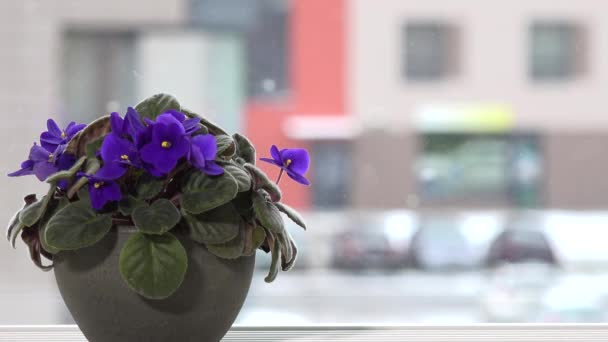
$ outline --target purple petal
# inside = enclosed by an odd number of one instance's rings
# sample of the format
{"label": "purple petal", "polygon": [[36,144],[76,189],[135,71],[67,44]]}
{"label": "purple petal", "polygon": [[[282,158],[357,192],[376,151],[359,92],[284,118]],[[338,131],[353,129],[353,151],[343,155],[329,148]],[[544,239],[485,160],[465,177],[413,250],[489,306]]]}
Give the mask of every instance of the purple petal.
{"label": "purple petal", "polygon": [[66,129],[66,136],[67,134],[66,140],[70,140],[75,135],[86,127],[86,124],[74,124],[74,125]]}
{"label": "purple petal", "polygon": [[205,164],[205,159],[203,154],[198,146],[192,143],[190,151],[188,155],[188,159],[192,165],[200,169],[204,168]]}
{"label": "purple petal", "polygon": [[202,171],[208,175],[215,176],[220,175],[224,173],[224,169],[215,162],[216,161],[208,160],[210,161],[206,161],[205,165]]}
{"label": "purple petal", "polygon": [[61,137],[63,132],[59,127],[56,122],[52,119],[48,119],[47,122],[47,126],[48,132],[57,137],[61,139]]}
{"label": "purple petal", "polygon": [[102,160],[107,163],[116,161],[121,160],[121,155],[131,155],[131,151],[135,148],[128,140],[120,138],[118,135],[112,133],[105,137],[101,147],[101,152]]}
{"label": "purple petal", "polygon": [[163,174],[166,174],[173,170],[177,164],[178,159],[174,158],[171,154],[167,153],[164,154],[164,155],[159,158],[155,161],[154,166],[157,170]]}
{"label": "purple petal", "polygon": [[50,152],[44,148],[38,145],[34,144],[30,150],[29,157],[29,159],[34,161],[35,162],[43,162],[41,161],[47,162],[51,153],[52,152]]}
{"label": "purple petal", "polygon": [[283,165],[275,160],[274,159],[266,158],[260,158],[260,160],[277,166],[282,167],[283,167]]}
{"label": "purple petal", "polygon": [[173,109],[169,109],[164,113],[162,114],[170,114],[174,117],[180,122],[183,122],[185,119],[185,115],[182,113],[178,111]]}
{"label": "purple petal", "polygon": [[287,175],[295,181],[301,184],[306,185],[310,185],[310,183],[303,175],[295,173],[288,169],[286,171]]}
{"label": "purple petal", "polygon": [[197,131],[198,131],[199,127],[200,118],[193,118],[191,119],[187,119],[182,122],[183,126],[185,130],[185,133],[189,135]]}
{"label": "purple petal", "polygon": [[[280,151],[281,159],[286,167],[291,170],[298,174],[303,175],[308,170],[310,161],[308,152],[304,149],[285,149]],[[287,160],[291,160],[290,164],[286,166]]]}
{"label": "purple petal", "polygon": [[67,153],[62,153],[57,159],[56,166],[57,166],[59,170],[66,170],[70,168],[74,165],[76,160],[75,156],[72,155]]}
{"label": "purple petal", "polygon": [[139,115],[134,108],[128,106],[127,112],[125,116],[125,121],[127,125],[127,130],[133,141],[137,143],[140,138],[141,134],[145,131],[145,127],[141,121]]}
{"label": "purple petal", "polygon": [[58,145],[62,143],[63,139],[59,137],[57,137],[52,134],[48,132],[42,132],[40,136],[40,140],[42,147],[50,151],[53,151]]}
{"label": "purple petal", "polygon": [[192,144],[197,146],[200,150],[203,155],[205,160],[213,160],[216,158],[217,148],[217,144],[216,139],[213,135],[209,134],[201,135],[196,136],[191,139]]}
{"label": "purple petal", "polygon": [[272,158],[275,160],[281,165],[283,164],[280,154],[279,150],[276,145],[272,145],[270,151]]}
{"label": "purple petal", "polygon": [[104,197],[109,201],[117,201],[121,199],[122,198],[122,194],[120,188],[120,187],[117,183],[113,182],[106,182],[104,188],[103,186]]}
{"label": "purple petal", "polygon": [[190,143],[188,138],[184,136],[180,138],[178,138],[175,142],[174,140],[174,144],[169,150],[173,155],[176,160],[181,158],[185,156],[189,151],[190,147]]}
{"label": "purple petal", "polygon": [[57,167],[53,165],[53,164],[46,161],[42,161],[40,162],[36,162],[33,167],[33,172],[37,178],[41,181],[43,181],[49,176],[52,174],[56,173],[58,171]]}
{"label": "purple petal", "polygon": [[124,121],[121,117],[118,112],[113,112],[110,114],[111,132],[119,136],[121,136],[124,134],[123,129],[123,125]]}
{"label": "purple petal", "polygon": [[156,123],[158,123],[169,126],[173,125],[177,125],[179,127],[183,130],[183,126],[181,125],[181,121],[178,120],[174,115],[170,113],[165,113],[167,114],[162,114],[157,117],[156,119]]}
{"label": "purple petal", "polygon": [[33,174],[33,171],[34,161],[30,160],[27,160],[21,163],[21,169],[8,174],[9,177],[13,177],[29,175]]}
{"label": "purple petal", "polygon": [[125,173],[127,169],[122,165],[118,163],[107,163],[101,168],[96,172],[95,177],[96,177],[102,180],[114,180],[120,178]]}
{"label": "purple petal", "polygon": [[162,152],[161,147],[153,142],[150,142],[141,148],[140,152],[140,156],[143,161],[147,163],[152,164],[154,165],[158,155]]}

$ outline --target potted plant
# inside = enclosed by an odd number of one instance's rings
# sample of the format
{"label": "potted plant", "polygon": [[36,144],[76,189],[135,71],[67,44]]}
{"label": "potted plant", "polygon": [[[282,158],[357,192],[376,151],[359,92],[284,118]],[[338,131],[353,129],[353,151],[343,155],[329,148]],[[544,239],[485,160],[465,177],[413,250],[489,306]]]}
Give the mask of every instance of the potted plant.
{"label": "potted plant", "polygon": [[[272,263],[266,281],[272,283],[280,269],[287,271],[294,265],[297,253],[296,245],[285,228],[280,212],[305,229],[305,225],[299,214],[281,202],[281,192],[277,184],[283,172],[299,183],[309,185],[304,175],[309,165],[308,153],[303,149],[271,149],[271,158],[260,158],[281,168],[277,183],[272,182],[256,165],[256,152],[249,140],[240,134],[229,135],[221,128],[195,113],[184,108],[170,95],[158,94],[129,109],[124,118],[115,112],[86,125],[71,123],[63,131],[52,119],[47,122],[48,129],[31,148],[29,157],[12,176],[33,175],[49,184],[49,191],[40,200],[33,194],[25,197],[25,205],[10,221],[6,235],[13,245],[19,235],[28,247],[32,261],[44,271],[53,270],[63,299],[83,333],[90,341],[217,341],[223,337],[234,321],[246,297],[252,277],[256,249],[261,249],[272,254]],[[42,263],[43,256],[53,263]]]}

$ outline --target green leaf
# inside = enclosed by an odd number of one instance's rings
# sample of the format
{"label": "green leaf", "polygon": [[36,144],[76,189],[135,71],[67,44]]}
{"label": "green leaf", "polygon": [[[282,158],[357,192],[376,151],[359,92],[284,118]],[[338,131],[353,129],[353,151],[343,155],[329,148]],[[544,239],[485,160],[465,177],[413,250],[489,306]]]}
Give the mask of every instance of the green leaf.
{"label": "green leaf", "polygon": [[19,220],[24,226],[29,227],[33,226],[44,214],[50,201],[54,194],[56,187],[55,185],[51,185],[49,190],[47,194],[39,201],[27,206],[20,212],[19,216]]}
{"label": "green leaf", "polygon": [[225,135],[218,135],[214,138],[216,138],[217,150],[217,156],[220,157],[231,158],[236,152],[236,145],[234,141],[231,136]]}
{"label": "green leaf", "polygon": [[47,212],[42,219],[39,227],[39,238],[42,248],[46,251],[51,254],[57,254],[60,250],[48,244],[45,232],[49,221],[53,214],[65,207],[71,203],[64,197],[59,200],[53,209],[48,211]]}
{"label": "green leaf", "polygon": [[141,117],[146,117],[153,120],[161,114],[165,113],[168,109],[180,110],[180,105],[176,99],[172,96],[167,94],[156,94],[138,104],[135,109]]}
{"label": "green leaf", "polygon": [[224,171],[229,173],[236,181],[238,186],[238,192],[242,192],[249,191],[252,185],[251,178],[250,174],[242,169],[238,166],[232,163],[227,164],[223,165]]}
{"label": "green leaf", "polygon": [[233,136],[237,146],[238,155],[242,158],[248,163],[255,164],[256,158],[256,152],[254,147],[252,143],[244,136],[240,134],[236,133]]}
{"label": "green leaf", "polygon": [[303,219],[299,213],[294,209],[290,207],[289,206],[279,202],[278,202],[274,204],[276,205],[276,207],[295,223],[299,226],[306,230],[306,225]]}
{"label": "green leaf", "polygon": [[289,242],[291,246],[292,254],[291,260],[287,260],[286,258],[282,256],[281,259],[281,269],[284,271],[288,271],[294,266],[297,259],[298,251],[298,249],[294,241],[290,237]]}
{"label": "green leaf", "polygon": [[281,248],[280,243],[276,240],[275,239],[273,247],[271,249],[271,264],[268,275],[265,279],[265,282],[269,283],[273,282],[278,274],[278,272],[280,268],[279,262],[281,258]]}
{"label": "green leaf", "polygon": [[[101,166],[100,161],[96,158],[87,158],[85,169],[85,174],[91,175],[95,173],[99,170]],[[67,193],[67,198],[71,198],[79,191],[81,187],[88,183],[88,179],[85,177],[81,177],[70,187]]]}
{"label": "green leaf", "polygon": [[82,156],[84,157],[79,158],[71,168],[67,170],[60,171],[48,177],[46,180],[47,183],[54,183],[60,180],[65,179],[73,178],[83,165],[86,160],[86,156]]}
{"label": "green leaf", "polygon": [[200,119],[200,123],[207,128],[208,132],[214,135],[227,135],[229,134],[220,127],[201,116],[188,109],[182,108],[181,112],[183,113],[190,118],[198,118]]}
{"label": "green leaf", "polygon": [[145,174],[140,176],[137,182],[136,189],[137,196],[138,198],[147,200],[152,198],[159,194],[163,188],[164,182],[163,180],[155,178],[149,175]]}
{"label": "green leaf", "polygon": [[144,297],[151,299],[163,299],[169,297],[180,287],[188,268],[188,259],[186,251],[178,239],[169,232],[162,235],[148,235],[138,232],[132,235],[125,243],[119,257],[119,266],[122,277],[129,287]]}
{"label": "green leaf", "polygon": [[199,214],[220,206],[232,200],[237,195],[238,187],[236,180],[230,174],[226,173],[217,177],[211,177],[201,172],[195,171],[189,175],[182,189],[182,195],[180,201],[182,208],[193,214]]}
{"label": "green leaf", "polygon": [[90,206],[90,204],[84,201],[78,201],[69,204],[60,210],[50,218],[46,228],[45,237],[48,244],[52,247],[62,250],[73,250],[93,245],[104,237],[112,227],[112,221],[111,214],[106,214],[98,215]]}
{"label": "green leaf", "polygon": [[243,255],[244,244],[244,240],[239,233],[235,238],[225,243],[219,244],[207,244],[207,249],[213,254],[221,258],[226,259],[235,259]]}
{"label": "green leaf", "polygon": [[7,237],[9,240],[13,248],[15,248],[16,244],[16,240],[19,235],[21,232],[25,227],[25,226],[19,219],[19,213],[21,212],[17,212],[9,222],[9,224],[7,232]]}
{"label": "green leaf", "polygon": [[145,201],[137,199],[137,198],[131,195],[126,195],[128,196],[123,197],[123,199],[119,201],[118,205],[118,209],[121,214],[125,216],[130,216],[135,208],[141,205],[146,205]]}
{"label": "green leaf", "polygon": [[266,238],[266,231],[262,226],[258,226],[248,225],[248,229],[245,232],[245,241],[244,254],[249,256],[255,254],[256,250],[262,245]]}
{"label": "green leaf", "polygon": [[108,134],[111,128],[110,121],[110,116],[106,115],[97,119],[88,125],[81,131],[74,136],[68,143],[66,147],[65,153],[69,153],[77,157],[82,156],[86,154],[88,144]]}
{"label": "green leaf", "polygon": [[183,211],[183,216],[186,223],[190,229],[190,235],[193,240],[200,243],[209,244],[218,244],[227,242],[235,238],[238,234],[240,229],[240,225],[242,221],[239,215],[234,208],[232,204],[229,203],[201,214],[193,215]]}
{"label": "green leaf", "polygon": [[254,185],[254,190],[264,189],[270,196],[273,202],[278,202],[281,200],[282,196],[281,192],[278,186],[274,182],[269,179],[265,173],[254,165],[249,163],[247,163],[242,166],[248,171],[249,171],[252,177]]}
{"label": "green leaf", "polygon": [[149,206],[146,204],[136,207],[132,213],[132,219],[136,227],[141,231],[148,234],[154,234],[161,235],[173,228],[181,219],[180,213],[173,203],[166,199],[158,199]]}
{"label": "green leaf", "polygon": [[284,223],[280,214],[279,209],[275,205],[275,204],[267,200],[263,194],[258,191],[253,194],[253,207],[257,218],[261,225],[273,232],[278,234],[284,232]]}
{"label": "green leaf", "polygon": [[86,152],[86,157],[91,158],[95,158],[97,157],[97,153],[100,149],[105,137],[100,137],[90,142],[86,145],[86,149],[85,154]]}
{"label": "green leaf", "polygon": [[264,228],[260,226],[256,226],[256,227],[253,232],[253,237],[252,246],[254,250],[255,250],[261,247],[264,242],[266,238],[266,232]]}

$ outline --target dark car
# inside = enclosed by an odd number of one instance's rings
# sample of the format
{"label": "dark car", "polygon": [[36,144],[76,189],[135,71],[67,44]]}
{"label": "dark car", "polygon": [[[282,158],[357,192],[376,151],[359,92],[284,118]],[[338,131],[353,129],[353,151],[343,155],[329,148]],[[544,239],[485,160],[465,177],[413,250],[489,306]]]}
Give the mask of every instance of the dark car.
{"label": "dark car", "polygon": [[487,256],[486,263],[487,267],[495,267],[505,263],[515,263],[538,262],[556,266],[558,263],[553,249],[543,231],[539,230],[518,228],[511,228],[503,231],[497,236],[491,245]]}
{"label": "dark car", "polygon": [[340,233],[335,236],[332,244],[333,250],[332,267],[340,269],[356,270],[377,269],[396,269],[407,266],[407,248],[392,244],[390,236],[383,229],[367,228],[363,229],[351,230]]}

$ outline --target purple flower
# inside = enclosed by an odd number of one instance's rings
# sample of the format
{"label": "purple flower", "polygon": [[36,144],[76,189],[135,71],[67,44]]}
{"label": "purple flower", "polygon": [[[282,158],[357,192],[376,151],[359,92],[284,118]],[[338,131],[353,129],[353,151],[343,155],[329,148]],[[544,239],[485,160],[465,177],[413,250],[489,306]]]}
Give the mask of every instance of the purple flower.
{"label": "purple flower", "polygon": [[55,155],[47,150],[45,148],[34,143],[30,151],[28,159],[21,164],[21,169],[7,175],[11,177],[29,175],[34,174],[40,181],[44,181],[48,176],[58,171],[56,164],[55,166],[56,159]]}
{"label": "purple flower", "polygon": [[187,135],[190,135],[196,132],[199,128],[198,123],[200,122],[200,118],[194,118],[186,119],[186,116],[182,113],[176,110],[171,109],[167,111],[164,113],[170,114],[176,118],[179,122],[181,122]]}
{"label": "purple flower", "polygon": [[130,165],[137,167],[141,166],[136,145],[132,142],[117,135],[112,133],[105,137],[101,147],[101,157],[104,162],[103,166],[97,173],[101,178],[114,180],[122,176]]}
{"label": "purple flower", "polygon": [[191,144],[189,153],[188,154],[188,159],[191,164],[205,173],[214,176],[223,174],[224,170],[215,161],[217,150],[217,146],[215,137],[209,133],[204,135],[198,135],[190,139]]}
{"label": "purple flower", "polygon": [[273,164],[281,168],[281,173],[279,176],[279,180],[282,173],[284,170],[288,176],[297,182],[308,186],[310,183],[304,176],[309,167],[310,161],[308,152],[304,149],[285,149],[279,150],[274,144],[270,150],[272,158],[260,158],[260,160]]}
{"label": "purple flower", "polygon": [[111,129],[111,134],[117,135],[118,137],[126,139],[130,137],[136,145],[141,138],[146,128],[141,121],[137,112],[132,107],[128,107],[126,115],[124,121],[119,114],[115,112],[111,113],[110,117]]}
{"label": "purple flower", "polygon": [[90,196],[92,207],[97,210],[101,210],[107,202],[118,201],[122,199],[122,194],[119,185],[114,181],[98,177],[97,175],[87,175],[81,173],[80,175],[88,178],[88,188]]}
{"label": "purple flower", "polygon": [[60,129],[56,122],[52,119],[47,119],[47,127],[48,131],[43,132],[40,136],[40,140],[42,147],[49,151],[54,151],[59,145],[67,143],[72,137],[86,126],[85,124],[77,124],[74,122],[70,122],[67,127],[63,130]]}
{"label": "purple flower", "polygon": [[157,117],[156,122],[150,123],[151,135],[150,141],[141,148],[140,153],[140,158],[150,166],[145,165],[146,169],[153,175],[166,174],[170,172],[177,164],[178,160],[186,155],[190,149],[189,146],[189,140],[187,136],[183,124],[170,113],[166,113]]}

